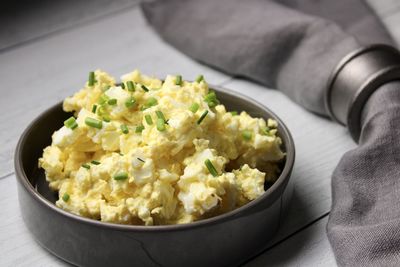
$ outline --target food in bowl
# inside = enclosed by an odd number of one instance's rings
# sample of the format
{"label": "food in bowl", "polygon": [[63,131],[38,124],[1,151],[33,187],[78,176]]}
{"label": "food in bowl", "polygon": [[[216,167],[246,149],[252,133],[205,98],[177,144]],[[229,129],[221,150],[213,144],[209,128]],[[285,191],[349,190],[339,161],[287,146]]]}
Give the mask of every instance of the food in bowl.
{"label": "food in bowl", "polygon": [[265,191],[265,185],[274,183],[280,173],[279,164],[286,155],[281,148],[282,141],[277,134],[277,122],[272,119],[254,118],[245,112],[227,111],[214,92],[209,89],[204,77],[200,75],[194,82],[184,81],[180,75],[169,76],[163,81],[143,75],[137,70],[122,76],[120,85],[108,73],[99,70],[90,73],[88,81],[83,89],[64,100],[63,111],[74,113],[52,136],[52,144],[45,148],[38,164],[44,169],[50,188],[58,192],[57,206],[78,215],[102,221],[124,224],[147,225],[183,224],[222,214],[240,207],[262,195]]}

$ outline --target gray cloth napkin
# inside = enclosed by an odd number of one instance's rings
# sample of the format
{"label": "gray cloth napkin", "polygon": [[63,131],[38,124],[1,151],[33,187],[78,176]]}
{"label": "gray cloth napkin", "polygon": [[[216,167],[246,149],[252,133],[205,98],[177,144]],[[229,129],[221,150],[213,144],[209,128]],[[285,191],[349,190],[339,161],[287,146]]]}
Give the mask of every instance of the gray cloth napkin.
{"label": "gray cloth napkin", "polygon": [[400,137],[400,81],[389,83],[381,87],[371,96],[363,110],[362,131],[358,147],[344,155],[333,174],[332,183],[333,202],[327,229],[331,244],[335,252],[337,263],[343,266],[400,266]]}
{"label": "gray cloth napkin", "polygon": [[[145,16],[163,38],[184,53],[198,60],[232,75],[242,76],[263,84],[271,88],[276,88],[307,109],[321,115],[326,115],[323,97],[331,71],[345,55],[361,46],[377,42],[390,44],[391,40],[386,31],[368,7],[360,0],[338,0],[332,1],[296,0],[269,1],[265,0],[165,0],[141,4]],[[363,113],[362,132],[359,147],[345,155],[336,169],[332,178],[333,204],[328,227],[328,236],[335,253],[338,265],[349,266],[400,265],[400,215],[400,190],[397,176],[400,172],[400,160],[398,134],[394,123],[400,118],[400,96],[397,90],[399,83],[394,83],[383,86],[371,97]]]}

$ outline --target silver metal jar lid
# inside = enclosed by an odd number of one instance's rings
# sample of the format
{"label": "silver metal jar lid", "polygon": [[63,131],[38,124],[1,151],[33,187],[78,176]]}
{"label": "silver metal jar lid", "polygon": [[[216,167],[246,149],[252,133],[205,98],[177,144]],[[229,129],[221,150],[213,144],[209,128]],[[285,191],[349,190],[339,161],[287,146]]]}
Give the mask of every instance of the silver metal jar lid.
{"label": "silver metal jar lid", "polygon": [[334,70],[329,80],[325,96],[325,107],[332,119],[348,127],[352,137],[357,143],[359,138],[361,130],[361,112],[370,95],[382,85],[390,81],[396,80],[400,80],[400,52],[395,48],[391,46],[379,44],[361,48],[349,54],[342,59]]}

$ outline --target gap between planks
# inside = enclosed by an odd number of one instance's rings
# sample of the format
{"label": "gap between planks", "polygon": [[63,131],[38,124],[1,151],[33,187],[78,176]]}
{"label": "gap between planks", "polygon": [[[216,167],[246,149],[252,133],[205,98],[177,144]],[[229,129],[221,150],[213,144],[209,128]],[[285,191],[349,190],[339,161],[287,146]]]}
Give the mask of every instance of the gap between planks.
{"label": "gap between planks", "polygon": [[271,245],[254,255],[250,258],[240,264],[240,266],[245,265],[251,262],[275,247],[277,247],[286,241],[294,237],[308,228],[312,226],[329,215],[330,213],[331,212],[327,212],[322,215],[291,233],[284,237],[280,240]]}

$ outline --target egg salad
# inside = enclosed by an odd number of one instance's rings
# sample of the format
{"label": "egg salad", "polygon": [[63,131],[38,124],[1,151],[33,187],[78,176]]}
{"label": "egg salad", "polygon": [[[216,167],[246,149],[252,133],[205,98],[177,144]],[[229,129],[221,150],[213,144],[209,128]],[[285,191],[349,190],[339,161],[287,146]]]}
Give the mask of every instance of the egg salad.
{"label": "egg salad", "polygon": [[180,75],[167,76],[164,81],[143,75],[137,70],[122,76],[118,84],[111,75],[99,70],[90,73],[88,81],[81,90],[63,101],[63,110],[73,114],[52,136],[52,144],[45,148],[38,164],[44,169],[50,188],[58,192],[57,206],[74,214],[106,222],[141,225],[183,224],[225,213],[241,206],[261,196],[269,184],[274,183],[280,173],[279,164],[286,154],[281,150],[281,140],[277,135],[277,121],[270,119],[254,118],[245,112],[229,111],[220,103],[215,92],[210,89],[202,74],[194,82],[184,81]]}

